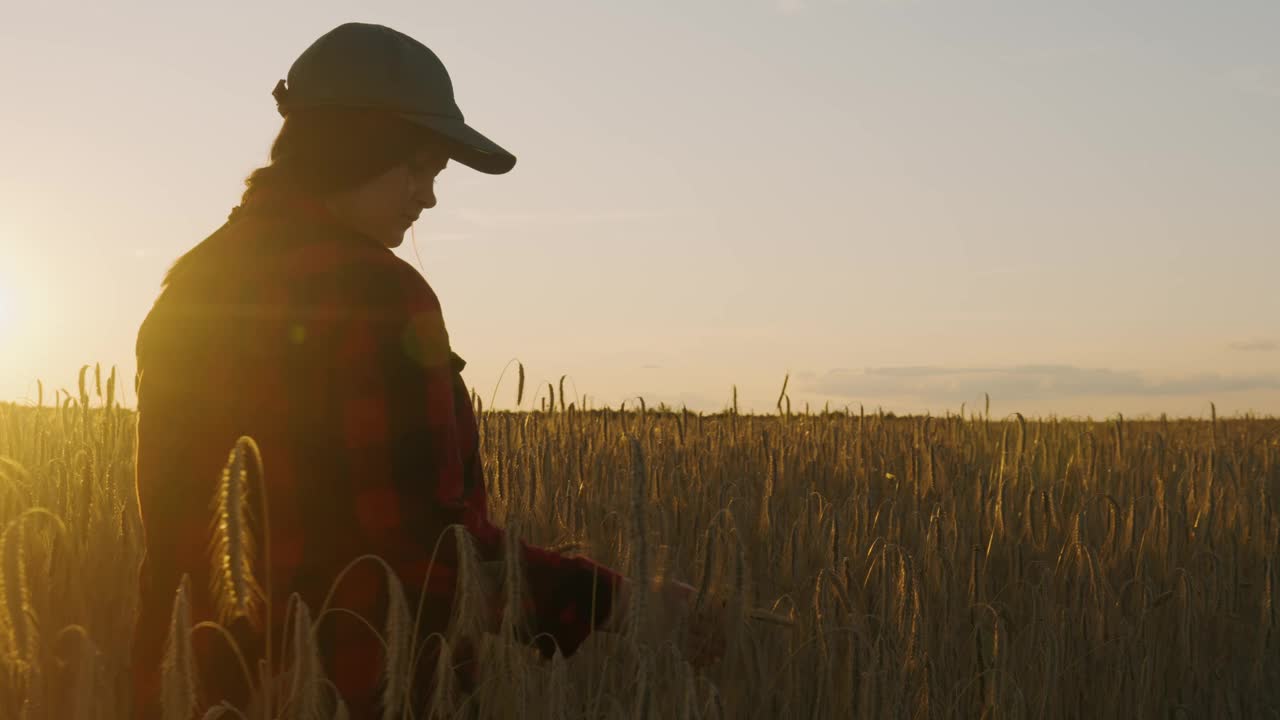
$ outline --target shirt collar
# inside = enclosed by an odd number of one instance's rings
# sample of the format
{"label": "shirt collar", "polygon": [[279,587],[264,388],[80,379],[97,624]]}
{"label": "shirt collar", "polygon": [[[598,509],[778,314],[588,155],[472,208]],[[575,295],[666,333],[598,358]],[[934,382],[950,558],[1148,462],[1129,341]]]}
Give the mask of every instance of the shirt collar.
{"label": "shirt collar", "polygon": [[301,217],[327,225],[342,226],[338,220],[319,199],[309,194],[289,188],[268,186],[254,188],[246,201],[232,210],[229,220],[245,215],[261,213],[282,213]]}
{"label": "shirt collar", "polygon": [[386,247],[376,240],[354,230],[343,223],[315,196],[292,188],[275,186],[263,186],[254,189],[246,201],[233,209],[228,218],[229,222],[241,217],[256,215],[282,217],[309,222],[337,233],[390,252]]}

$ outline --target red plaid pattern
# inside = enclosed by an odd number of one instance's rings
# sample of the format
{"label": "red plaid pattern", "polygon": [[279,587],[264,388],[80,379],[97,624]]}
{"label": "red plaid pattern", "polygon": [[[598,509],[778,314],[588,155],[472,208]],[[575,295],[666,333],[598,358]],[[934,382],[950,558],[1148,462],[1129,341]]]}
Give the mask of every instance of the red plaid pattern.
{"label": "red plaid pattern", "polygon": [[[296,591],[316,614],[339,571],[363,553],[382,556],[398,574],[414,606],[424,590],[424,638],[445,628],[451,611],[456,553],[451,532],[445,533],[433,566],[428,568],[431,552],[449,524],[464,524],[475,539],[482,560],[501,560],[505,534],[488,520],[476,422],[460,371],[465,363],[451,350],[438,299],[419,273],[377,242],[343,229],[321,206],[298,195],[278,194],[257,196],[173,268],[138,335],[137,491],[148,549],[140,574],[141,600],[134,645],[135,701],[139,717],[158,717],[160,665],[175,591],[183,573],[192,576],[192,622],[215,618],[210,592],[211,504],[222,467],[239,435],[253,436],[262,452],[270,517],[270,559],[259,553],[255,567],[271,562],[274,627],[282,629],[287,598]],[[544,654],[571,653],[608,614],[618,574],[586,559],[559,555],[521,543],[528,581],[534,642]],[[342,693],[354,718],[377,716],[382,648],[361,623],[333,612],[321,622],[319,637],[328,675]],[[249,694],[237,661],[222,638],[203,630],[194,636],[204,703],[228,699],[243,707]],[[381,627],[386,607],[385,583],[374,563],[360,563],[339,584],[331,605],[350,608]],[[240,620],[230,627],[252,669],[265,646],[262,636]],[[423,662],[415,691],[421,699],[429,688],[432,662]],[[261,534],[257,495],[250,495],[254,532]],[[277,630],[275,658],[284,653]]]}

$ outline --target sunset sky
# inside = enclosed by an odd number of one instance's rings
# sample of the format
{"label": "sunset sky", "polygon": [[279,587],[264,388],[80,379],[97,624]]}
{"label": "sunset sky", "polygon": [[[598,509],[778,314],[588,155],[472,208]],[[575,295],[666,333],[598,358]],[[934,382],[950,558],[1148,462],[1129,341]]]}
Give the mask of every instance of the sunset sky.
{"label": "sunset sky", "polygon": [[[81,364],[118,365],[132,405],[135,335],[171,262],[221,225],[281,125],[270,91],[309,42],[343,21],[386,23],[424,42],[446,63],[467,121],[520,158],[511,174],[491,177],[454,164],[439,177],[438,202],[396,252],[421,270],[441,299],[454,348],[470,363],[463,376],[488,402],[505,364],[518,357],[527,369],[526,408],[564,373],[571,393],[614,406],[632,396],[710,411],[724,408],[736,383],[744,410],[771,411],[786,373],[792,404],[935,413],[978,407],[989,391],[995,415],[1189,415],[1280,412],[1280,3],[853,0],[585,1],[529,2],[5,3],[0,25],[0,400],[35,402],[37,381],[73,390]],[[515,401],[514,366],[498,390],[498,407]]]}

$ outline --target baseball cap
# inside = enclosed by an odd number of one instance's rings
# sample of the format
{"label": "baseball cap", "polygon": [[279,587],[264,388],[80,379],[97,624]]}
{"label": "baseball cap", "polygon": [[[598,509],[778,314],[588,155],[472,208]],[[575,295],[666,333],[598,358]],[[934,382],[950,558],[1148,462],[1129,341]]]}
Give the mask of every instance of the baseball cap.
{"label": "baseball cap", "polygon": [[450,158],[486,174],[502,174],[511,170],[516,161],[515,156],[467,124],[455,100],[450,76],[440,59],[421,42],[384,25],[350,22],[338,26],[318,38],[297,58],[288,71],[287,80],[281,80],[273,91],[280,114],[286,117],[291,111],[324,106],[335,106],[386,110],[442,136],[450,146]]}

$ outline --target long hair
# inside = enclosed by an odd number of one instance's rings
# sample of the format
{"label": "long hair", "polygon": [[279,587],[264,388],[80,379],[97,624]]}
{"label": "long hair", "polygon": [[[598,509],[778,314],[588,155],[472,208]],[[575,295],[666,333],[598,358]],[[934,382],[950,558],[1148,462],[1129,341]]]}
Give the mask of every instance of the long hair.
{"label": "long hair", "polygon": [[321,107],[289,112],[271,147],[269,164],[253,171],[245,180],[246,189],[240,203],[245,204],[259,187],[281,185],[309,194],[321,196],[353,188],[411,157],[413,153],[426,145],[445,143],[439,135],[384,111],[356,108]]}
{"label": "long hair", "polygon": [[[234,220],[263,189],[283,189],[319,198],[356,187],[402,162],[408,161],[420,149],[432,145],[448,147],[447,141],[436,133],[384,111],[360,108],[320,107],[288,113],[271,147],[268,164],[253,170],[245,179],[245,188],[238,206],[232,209],[227,221]],[[230,253],[220,252],[227,234],[225,225],[176,260],[167,273],[162,284],[167,287],[175,278],[192,271],[210,270]]]}

